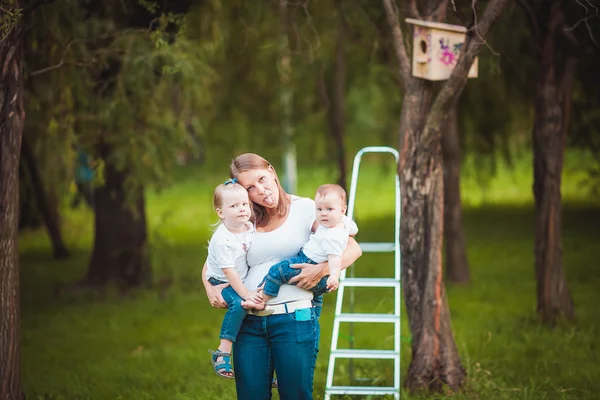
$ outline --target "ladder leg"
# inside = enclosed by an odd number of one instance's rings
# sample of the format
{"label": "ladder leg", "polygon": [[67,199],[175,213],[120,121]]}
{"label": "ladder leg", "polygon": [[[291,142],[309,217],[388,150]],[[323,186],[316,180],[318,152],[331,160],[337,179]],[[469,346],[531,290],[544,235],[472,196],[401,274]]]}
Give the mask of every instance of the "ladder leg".
{"label": "ladder leg", "polygon": [[[400,340],[401,330],[400,314],[401,310],[401,260],[399,236],[400,232],[400,214],[401,210],[400,185],[398,174],[395,175],[395,196],[394,241],[390,243],[364,243],[360,245],[364,252],[394,252],[394,278],[355,278],[353,265],[350,270],[350,277],[346,278],[346,270],[341,271],[340,284],[337,295],[329,360],[324,399],[330,400],[332,395],[360,395],[364,396],[379,395],[393,395],[396,400],[400,400],[400,390],[401,344]],[[349,379],[351,384],[355,382],[353,362],[353,358],[368,359],[392,359],[394,363],[394,371],[393,386],[388,387],[374,386],[333,386],[335,363],[338,358],[349,358]],[[394,350],[385,350],[355,349],[354,340],[354,323],[393,323],[394,329]],[[394,288],[394,314],[355,313],[354,294],[354,287],[383,287]],[[360,165],[362,155],[366,153],[390,153],[394,155],[397,165],[399,158],[398,152],[394,148],[380,146],[362,148],[355,156],[352,173],[352,178],[349,196],[348,217],[353,218]],[[341,322],[350,323],[350,348],[338,349]],[[344,294],[346,285],[350,287],[350,312],[342,313]]]}

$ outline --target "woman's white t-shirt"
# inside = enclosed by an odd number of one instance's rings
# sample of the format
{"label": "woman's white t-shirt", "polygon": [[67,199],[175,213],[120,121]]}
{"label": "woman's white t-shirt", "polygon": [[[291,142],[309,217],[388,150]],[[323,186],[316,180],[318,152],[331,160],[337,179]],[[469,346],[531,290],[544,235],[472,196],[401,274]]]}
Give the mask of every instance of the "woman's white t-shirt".
{"label": "woman's white t-shirt", "polygon": [[[286,221],[278,228],[269,232],[263,232],[255,231],[250,249],[247,254],[247,261],[250,268],[244,282],[245,286],[250,290],[255,290],[269,271],[269,268],[277,262],[297,255],[304,245],[310,238],[312,226],[315,220],[315,204],[312,199],[293,196]],[[267,304],[279,304],[285,302],[314,298],[312,292],[299,288],[294,285],[283,284],[280,288],[278,296],[269,300]]]}

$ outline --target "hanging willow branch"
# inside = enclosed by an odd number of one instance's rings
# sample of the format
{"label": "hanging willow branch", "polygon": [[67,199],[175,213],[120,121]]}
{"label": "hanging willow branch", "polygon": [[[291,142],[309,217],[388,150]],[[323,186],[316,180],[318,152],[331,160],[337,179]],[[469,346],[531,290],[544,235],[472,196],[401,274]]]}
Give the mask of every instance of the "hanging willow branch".
{"label": "hanging willow branch", "polygon": [[1,11],[0,20],[0,40],[4,41],[15,27],[23,14],[23,9],[19,8],[12,8],[6,9],[0,6],[0,13]]}

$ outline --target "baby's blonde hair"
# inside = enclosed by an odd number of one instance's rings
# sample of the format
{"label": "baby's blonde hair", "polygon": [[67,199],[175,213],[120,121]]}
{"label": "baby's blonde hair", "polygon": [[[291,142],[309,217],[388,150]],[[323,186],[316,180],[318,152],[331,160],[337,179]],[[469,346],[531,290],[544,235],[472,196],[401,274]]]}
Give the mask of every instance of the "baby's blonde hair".
{"label": "baby's blonde hair", "polygon": [[342,201],[344,206],[347,206],[346,199],[346,192],[340,185],[334,184],[324,184],[319,187],[316,192],[315,198],[319,197],[323,197],[330,193],[334,193],[338,195]]}
{"label": "baby's blonde hair", "polygon": [[215,188],[213,198],[213,203],[214,209],[221,208],[223,204],[224,198],[228,193],[243,192],[247,194],[246,189],[237,182],[233,182],[227,181],[227,183],[220,184]]}

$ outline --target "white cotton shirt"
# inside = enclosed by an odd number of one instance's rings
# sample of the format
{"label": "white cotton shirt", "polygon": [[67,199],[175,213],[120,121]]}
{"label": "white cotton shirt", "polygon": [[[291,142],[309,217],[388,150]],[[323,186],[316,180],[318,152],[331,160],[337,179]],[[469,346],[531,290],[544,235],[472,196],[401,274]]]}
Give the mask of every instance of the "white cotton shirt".
{"label": "white cotton shirt", "polygon": [[230,232],[223,223],[217,228],[210,240],[208,248],[207,271],[207,279],[211,277],[223,281],[228,282],[223,270],[227,268],[234,268],[243,282],[248,273],[248,267],[246,259],[247,250],[253,240],[254,230],[253,223],[247,222],[248,229],[245,233],[237,234]]}
{"label": "white cotton shirt", "polygon": [[303,251],[306,256],[317,263],[328,261],[328,255],[334,255],[341,256],[347,246],[349,235],[358,233],[358,229],[355,223],[349,217],[343,216],[344,227],[338,227],[328,228],[320,225],[303,248]]}
{"label": "white cotton shirt", "polygon": [[[269,268],[277,262],[297,255],[304,245],[310,238],[312,226],[315,220],[315,202],[311,199],[292,196],[289,213],[284,223],[278,228],[269,232],[255,232],[251,246],[247,254],[247,261],[250,268],[244,282],[246,287],[250,290],[255,290],[269,271]],[[280,287],[279,295],[269,300],[267,304],[279,304],[285,302],[314,298],[312,292],[299,288],[294,285],[285,284]]]}

